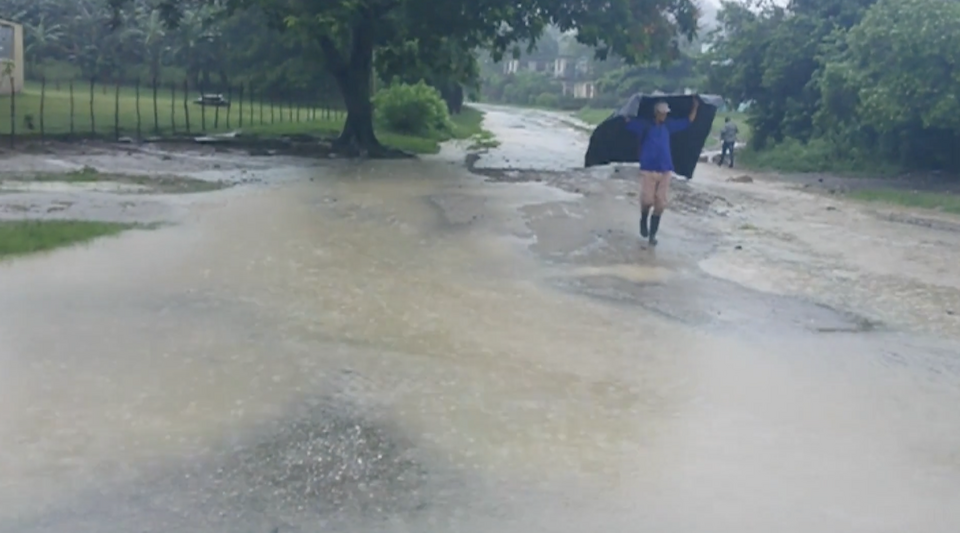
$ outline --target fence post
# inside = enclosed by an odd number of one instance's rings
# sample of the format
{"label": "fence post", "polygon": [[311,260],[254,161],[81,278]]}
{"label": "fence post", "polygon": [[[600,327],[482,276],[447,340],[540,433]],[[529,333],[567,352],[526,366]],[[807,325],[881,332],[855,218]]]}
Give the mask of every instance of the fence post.
{"label": "fence post", "polygon": [[270,124],[274,124],[275,122],[275,105],[273,97],[269,98],[270,108]]}
{"label": "fence post", "polygon": [[96,135],[96,128],[94,107],[95,87],[95,78],[91,76],[90,83],[90,102],[89,100],[90,115],[91,135],[94,136]]}
{"label": "fence post", "polygon": [[46,79],[44,75],[41,79],[41,91],[40,100],[39,119],[41,142],[45,142],[45,124],[44,120],[45,110],[45,99]]}
{"label": "fence post", "polygon": [[73,80],[70,80],[68,89],[69,91],[70,109],[69,128],[70,137],[73,138],[75,133],[75,126],[74,124],[75,120],[74,116],[75,116],[74,88],[74,84]]}
{"label": "fence post", "polygon": [[254,90],[252,84],[248,84],[249,92],[249,98],[250,114],[249,123],[252,127],[254,124]]}
{"label": "fence post", "polygon": [[239,111],[239,121],[238,128],[243,129],[243,123],[244,115],[243,111],[244,99],[244,84],[241,82],[239,89],[238,97],[240,106]]}
{"label": "fence post", "polygon": [[176,109],[176,83],[172,82],[170,87],[171,89],[171,105],[170,109],[171,113],[170,117],[171,121],[171,131],[173,136],[176,136],[177,133],[176,128],[176,121],[175,117]]}
{"label": "fence post", "polygon": [[226,128],[229,130],[231,126],[231,120],[230,120],[232,104],[233,104],[232,97],[233,93],[233,89],[231,85],[228,85],[227,90],[227,98],[226,121]]}
{"label": "fence post", "polygon": [[140,104],[140,92],[141,84],[139,76],[136,80],[135,89],[135,96],[136,118],[137,123],[136,128],[136,137],[139,142],[142,138],[142,124]]}
{"label": "fence post", "polygon": [[11,148],[15,147],[16,125],[16,91],[13,90],[14,86],[14,82],[12,74],[10,74],[11,93],[10,96],[10,146]]}
{"label": "fence post", "polygon": [[203,99],[205,93],[205,89],[202,82],[199,87],[200,96],[201,116],[201,134],[207,134],[206,126],[206,122],[205,103]]}
{"label": "fence post", "polygon": [[183,105],[185,113],[185,126],[187,135],[190,135],[191,131],[190,117],[189,112],[188,98],[189,90],[188,80],[184,79],[183,89],[184,97],[183,101]]}
{"label": "fence post", "polygon": [[119,120],[119,110],[120,88],[120,82],[118,77],[115,82],[115,99],[114,128],[115,138],[118,142],[120,137]]}
{"label": "fence post", "polygon": [[158,100],[158,81],[155,75],[152,80],[153,103],[154,119],[154,135],[159,137],[160,133],[159,122]]}
{"label": "fence post", "polygon": [[261,126],[264,124],[264,99],[263,92],[261,92],[259,98],[259,122]]}
{"label": "fence post", "polygon": [[301,102],[299,98],[297,98],[296,101],[296,120],[298,124],[301,120]]}

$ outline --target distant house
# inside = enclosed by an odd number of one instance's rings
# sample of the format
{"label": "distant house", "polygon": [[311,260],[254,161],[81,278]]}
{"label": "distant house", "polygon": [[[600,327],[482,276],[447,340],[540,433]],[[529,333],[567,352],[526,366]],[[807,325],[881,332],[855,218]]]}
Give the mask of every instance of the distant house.
{"label": "distant house", "polygon": [[24,63],[23,30],[22,25],[0,19],[0,95],[5,95],[22,92],[24,80]]}
{"label": "distant house", "polygon": [[595,82],[591,79],[592,71],[589,59],[550,55],[536,52],[520,59],[512,59],[502,62],[502,72],[506,75],[513,75],[522,72],[538,72],[551,76],[560,82],[564,96],[568,96],[579,99],[592,99],[596,97],[597,91]]}
{"label": "distant house", "polygon": [[579,99],[592,99],[596,97],[596,84],[591,78],[592,71],[590,63],[587,59],[576,59],[562,56],[555,59],[553,73],[554,77],[561,80],[563,95]]}

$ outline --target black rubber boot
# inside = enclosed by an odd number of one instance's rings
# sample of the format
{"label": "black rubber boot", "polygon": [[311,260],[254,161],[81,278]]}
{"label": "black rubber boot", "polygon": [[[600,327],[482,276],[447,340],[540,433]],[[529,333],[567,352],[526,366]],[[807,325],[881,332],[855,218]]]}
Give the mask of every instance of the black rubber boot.
{"label": "black rubber boot", "polygon": [[659,215],[652,215],[650,218],[649,242],[651,246],[655,246],[657,244],[656,235],[659,227],[661,216]]}
{"label": "black rubber boot", "polygon": [[646,238],[649,236],[648,226],[648,222],[649,208],[645,208],[647,209],[642,209],[640,221],[640,233],[641,237]]}

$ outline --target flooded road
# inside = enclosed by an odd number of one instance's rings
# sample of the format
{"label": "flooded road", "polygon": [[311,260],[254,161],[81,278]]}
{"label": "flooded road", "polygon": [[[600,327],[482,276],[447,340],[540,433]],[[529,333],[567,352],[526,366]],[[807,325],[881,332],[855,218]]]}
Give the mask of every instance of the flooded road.
{"label": "flooded road", "polygon": [[[631,170],[562,171],[581,164],[585,137],[551,114],[489,110],[488,125],[504,144],[476,161],[488,179],[465,172],[456,153],[422,161],[279,165],[271,185],[214,193],[184,209],[177,225],[0,264],[0,532],[539,531],[948,532],[960,521],[960,370],[958,340],[943,306],[953,306],[957,277],[925,278],[937,267],[924,251],[880,273],[819,248],[801,248],[793,229],[838,232],[799,216],[822,200],[764,184],[747,193],[726,183],[723,172],[704,168],[690,184],[678,183],[657,253],[639,247]],[[888,277],[870,291],[827,284],[828,276],[801,294],[802,277],[789,274],[804,264],[847,272],[847,286]],[[874,237],[857,206],[829,212],[861,221],[863,241]],[[922,294],[897,299],[897,288],[925,284],[928,306]],[[950,241],[954,234],[928,229],[923,238]],[[532,156],[512,147],[511,139],[539,147]],[[748,238],[734,230],[749,223],[762,235]],[[778,198],[794,207],[778,219]]]}

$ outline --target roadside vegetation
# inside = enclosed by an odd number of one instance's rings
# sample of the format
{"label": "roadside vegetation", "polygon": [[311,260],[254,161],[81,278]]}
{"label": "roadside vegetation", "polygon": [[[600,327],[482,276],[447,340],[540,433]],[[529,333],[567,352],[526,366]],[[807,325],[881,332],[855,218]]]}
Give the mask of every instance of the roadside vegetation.
{"label": "roadside vegetation", "polygon": [[721,30],[709,38],[711,46],[703,61],[708,79],[705,90],[723,95],[734,103],[749,102],[749,121],[752,131],[751,144],[740,162],[786,172],[821,171],[825,172],[886,173],[884,169],[937,170],[960,174],[960,99],[956,98],[956,73],[951,65],[960,55],[960,3],[949,0],[853,0],[839,3],[827,0],[775,2],[763,0],[747,2],[725,2],[718,15]]}
{"label": "roadside vegetation", "polygon": [[[492,138],[492,134],[482,128],[483,112],[469,106],[463,106],[458,114],[450,114],[438,90],[421,82],[414,84],[396,83],[380,90],[374,98],[375,114],[375,129],[378,137],[386,144],[392,147],[417,154],[433,154],[439,152],[441,143],[453,139]],[[289,135],[309,135],[333,138],[344,128],[345,116],[320,120],[310,122],[258,125],[243,130],[247,133],[272,136]]]}
{"label": "roadside vegetation", "polygon": [[871,189],[852,192],[846,196],[854,200],[930,210],[956,215],[960,215],[960,195],[948,193],[940,193],[917,191],[908,191],[892,189]]}
{"label": "roadside vegetation", "polygon": [[[92,133],[109,138],[117,135],[134,138],[138,133],[136,123],[141,122],[140,135],[166,137],[176,134],[185,135],[188,117],[191,125],[189,132],[194,135],[223,133],[233,131],[269,136],[298,135],[313,135],[335,139],[344,127],[347,114],[334,109],[291,105],[280,103],[241,107],[235,102],[230,109],[198,106],[189,101],[185,110],[183,101],[168,94],[158,94],[158,122],[154,122],[152,97],[141,95],[139,105],[135,89],[122,86],[118,96],[112,87],[106,96],[95,90],[91,112],[89,87],[74,94],[72,111],[69,88],[61,85],[60,90],[47,88],[43,100],[43,131],[48,138],[68,136],[71,132],[77,137],[89,137]],[[430,154],[438,152],[440,143],[453,139],[466,139],[482,133],[482,112],[465,105],[458,114],[450,114],[439,91],[421,82],[416,84],[397,83],[380,90],[375,98],[377,112],[375,124],[376,132],[387,145],[416,154]],[[40,89],[37,83],[29,83],[23,93],[16,95],[15,105],[19,111],[18,137],[38,137],[40,133]],[[0,97],[0,132],[10,132],[10,113],[1,111],[9,108],[9,96]]]}
{"label": "roadside vegetation", "polygon": [[19,220],[15,221],[0,221],[0,260],[21,255],[46,251],[66,246],[86,243],[98,238],[117,235],[124,231],[139,227],[138,225],[107,222],[71,220]]}

